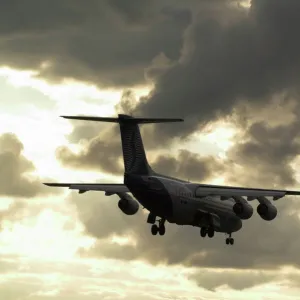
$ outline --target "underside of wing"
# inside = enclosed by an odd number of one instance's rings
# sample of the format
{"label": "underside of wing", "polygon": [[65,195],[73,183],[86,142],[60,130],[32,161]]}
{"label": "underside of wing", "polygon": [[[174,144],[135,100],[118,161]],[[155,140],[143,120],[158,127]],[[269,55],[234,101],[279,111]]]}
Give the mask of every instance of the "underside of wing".
{"label": "underside of wing", "polygon": [[249,188],[242,187],[224,186],[214,185],[198,184],[195,189],[195,193],[198,197],[210,195],[216,195],[220,196],[227,197],[241,196],[248,197],[248,200],[253,200],[259,197],[272,197],[277,200],[287,195],[300,195],[300,191],[280,190],[271,189]]}
{"label": "underside of wing", "polygon": [[89,191],[103,191],[107,193],[105,194],[113,194],[130,192],[126,185],[122,184],[108,184],[88,183],[44,183],[45,185],[53,187],[67,187],[74,190],[79,190],[79,193],[83,193]]}

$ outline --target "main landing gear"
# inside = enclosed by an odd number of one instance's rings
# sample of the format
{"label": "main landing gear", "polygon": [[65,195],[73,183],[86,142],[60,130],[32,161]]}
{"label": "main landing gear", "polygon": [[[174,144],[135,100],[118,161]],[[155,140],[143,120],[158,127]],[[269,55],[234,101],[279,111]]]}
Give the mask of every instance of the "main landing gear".
{"label": "main landing gear", "polygon": [[213,227],[211,226],[207,227],[202,227],[200,231],[201,238],[202,236],[203,238],[207,236],[206,235],[210,238],[212,238],[213,237],[215,232]]}
{"label": "main landing gear", "polygon": [[229,233],[229,237],[227,239],[226,237],[226,241],[225,239],[227,245],[230,245],[228,244],[233,245],[234,244],[234,240],[231,236],[231,233]]}
{"label": "main landing gear", "polygon": [[157,235],[158,232],[161,236],[165,234],[165,219],[162,219],[158,220],[158,225],[155,224],[156,220],[156,216],[155,216],[150,213],[147,220],[147,223],[154,224],[151,227],[151,231],[152,235]]}
{"label": "main landing gear", "polygon": [[[210,238],[214,237],[214,233],[215,233],[214,229],[211,225],[210,227],[202,227],[200,231],[200,234],[202,238],[206,237],[206,235]],[[229,237],[225,240],[227,245],[232,245],[234,244],[234,240],[231,236],[231,233],[229,233]]]}

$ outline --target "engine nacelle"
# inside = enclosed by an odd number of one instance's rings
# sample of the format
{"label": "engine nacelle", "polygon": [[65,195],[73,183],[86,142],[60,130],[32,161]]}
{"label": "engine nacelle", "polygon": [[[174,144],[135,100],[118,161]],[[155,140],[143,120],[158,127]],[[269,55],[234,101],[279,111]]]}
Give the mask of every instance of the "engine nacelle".
{"label": "engine nacelle", "polygon": [[133,215],[137,213],[139,209],[139,203],[135,200],[129,195],[128,194],[124,194],[120,199],[118,203],[118,206],[123,213],[127,215]]}
{"label": "engine nacelle", "polygon": [[263,220],[270,221],[274,219],[277,215],[277,208],[273,205],[272,204],[260,203],[257,208],[257,212]]}
{"label": "engine nacelle", "polygon": [[244,203],[238,202],[234,204],[233,209],[234,213],[240,218],[245,220],[251,218],[251,217],[253,214],[253,207],[247,203]]}

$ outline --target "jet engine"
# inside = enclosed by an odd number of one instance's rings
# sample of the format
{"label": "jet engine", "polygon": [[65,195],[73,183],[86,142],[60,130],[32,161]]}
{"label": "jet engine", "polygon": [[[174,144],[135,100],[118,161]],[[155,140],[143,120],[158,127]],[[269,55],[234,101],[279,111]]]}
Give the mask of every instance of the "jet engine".
{"label": "jet engine", "polygon": [[120,199],[118,203],[118,206],[123,213],[127,215],[133,215],[137,213],[139,209],[139,205],[137,201],[135,200],[129,195],[125,193],[124,193]]}
{"label": "jet engine", "polygon": [[240,218],[245,220],[250,218],[253,214],[253,207],[247,203],[244,203],[238,202],[234,204],[233,209],[234,213]]}
{"label": "jet engine", "polygon": [[277,215],[277,208],[273,205],[272,204],[260,203],[257,208],[257,212],[263,220],[270,221],[274,219]]}

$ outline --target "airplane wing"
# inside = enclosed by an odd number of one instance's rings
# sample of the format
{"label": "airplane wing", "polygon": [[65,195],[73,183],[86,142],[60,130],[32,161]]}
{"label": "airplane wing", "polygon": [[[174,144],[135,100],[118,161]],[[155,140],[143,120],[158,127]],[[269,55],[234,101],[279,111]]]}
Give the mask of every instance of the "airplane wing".
{"label": "airplane wing", "polygon": [[84,183],[44,183],[45,185],[53,187],[67,187],[70,189],[79,190],[79,193],[83,193],[89,191],[102,191],[106,192],[107,195],[111,195],[113,194],[130,192],[126,185],[122,184],[112,184]]}
{"label": "airplane wing", "polygon": [[282,190],[271,189],[251,188],[227,186],[211,185],[203,184],[197,184],[196,191],[195,189],[196,196],[218,195],[219,196],[228,197],[241,196],[248,197],[248,200],[253,200],[258,198],[256,197],[272,197],[277,200],[287,195],[300,195],[300,191]]}

